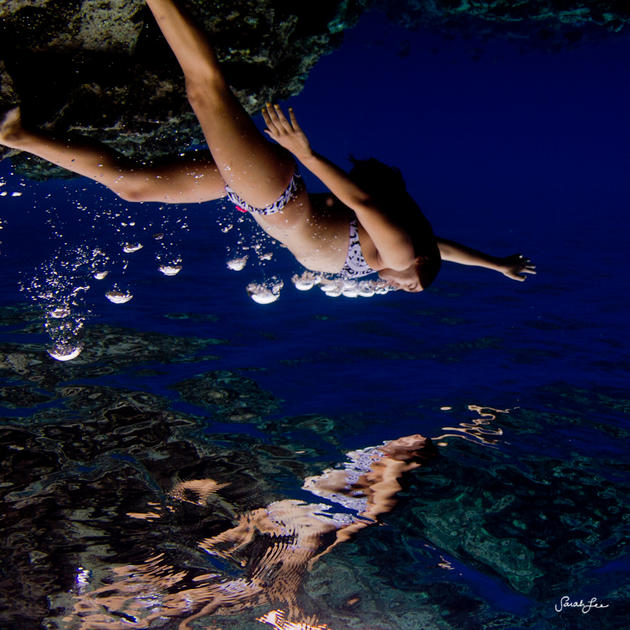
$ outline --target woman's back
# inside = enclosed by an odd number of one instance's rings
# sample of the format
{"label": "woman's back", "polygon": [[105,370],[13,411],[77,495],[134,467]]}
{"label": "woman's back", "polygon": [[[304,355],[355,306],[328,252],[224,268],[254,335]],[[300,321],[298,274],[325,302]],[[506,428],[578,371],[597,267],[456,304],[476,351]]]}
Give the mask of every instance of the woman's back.
{"label": "woman's back", "polygon": [[[356,219],[353,212],[333,195],[329,193],[319,193],[309,194],[303,188],[283,210],[282,214],[264,215],[252,215],[265,232],[288,248],[298,261],[309,270],[327,273],[340,273],[347,258],[351,220]],[[359,239],[366,260],[373,268],[376,263],[376,252],[372,241],[363,228],[359,225]]]}

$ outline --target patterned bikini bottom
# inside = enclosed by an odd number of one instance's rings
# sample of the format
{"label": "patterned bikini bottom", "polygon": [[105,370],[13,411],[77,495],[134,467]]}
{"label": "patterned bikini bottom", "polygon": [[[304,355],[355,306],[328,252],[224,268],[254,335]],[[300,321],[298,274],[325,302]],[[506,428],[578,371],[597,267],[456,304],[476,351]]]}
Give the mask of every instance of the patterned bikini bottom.
{"label": "patterned bikini bottom", "polygon": [[356,218],[350,221],[350,230],[348,250],[345,263],[340,273],[344,279],[354,279],[376,272],[366,262],[361,249],[358,231],[358,222]]}
{"label": "patterned bikini bottom", "polygon": [[289,203],[302,187],[302,177],[296,169],[287,187],[277,200],[270,204],[262,208],[255,207],[249,204],[238,195],[230,186],[226,184],[225,189],[228,198],[236,207],[240,212],[248,212],[261,215],[270,215],[282,211],[287,204]]}

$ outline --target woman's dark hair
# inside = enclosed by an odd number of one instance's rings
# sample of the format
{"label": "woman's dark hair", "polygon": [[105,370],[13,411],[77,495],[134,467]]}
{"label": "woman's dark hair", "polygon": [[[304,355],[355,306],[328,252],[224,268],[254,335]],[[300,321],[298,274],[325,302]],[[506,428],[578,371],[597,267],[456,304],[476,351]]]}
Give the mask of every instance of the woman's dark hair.
{"label": "woman's dark hair", "polygon": [[422,287],[427,288],[433,281],[441,268],[441,260],[436,238],[431,225],[422,212],[420,208],[407,191],[404,179],[399,169],[385,164],[374,158],[360,160],[350,156],[353,166],[350,172],[350,177],[358,186],[372,197],[378,204],[387,209],[389,216],[405,230],[411,236],[416,256],[422,259],[419,270]]}

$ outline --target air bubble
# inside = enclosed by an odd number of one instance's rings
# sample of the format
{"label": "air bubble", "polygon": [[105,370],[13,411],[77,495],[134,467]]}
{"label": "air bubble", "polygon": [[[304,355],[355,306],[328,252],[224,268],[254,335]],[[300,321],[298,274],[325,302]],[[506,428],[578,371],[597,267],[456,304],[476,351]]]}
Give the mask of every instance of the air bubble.
{"label": "air bubble", "polygon": [[133,253],[143,248],[143,245],[140,243],[127,243],[123,245],[123,251],[126,253]]}
{"label": "air bubble", "polygon": [[48,354],[53,358],[59,361],[64,362],[74,359],[80,355],[83,349],[83,344],[78,344],[74,345],[65,343],[60,343],[48,350]]}
{"label": "air bubble", "polygon": [[308,290],[318,285],[325,294],[331,297],[337,297],[341,295],[351,298],[362,297],[372,297],[375,295],[382,295],[397,289],[382,279],[372,280],[360,280],[344,279],[338,276],[333,276],[316,272],[306,271],[299,275],[293,275],[292,281],[297,290],[304,291]]}
{"label": "air bubble", "polygon": [[133,294],[114,289],[109,291],[104,294],[110,302],[117,304],[123,304],[129,302],[133,298]]}
{"label": "air bubble", "polygon": [[181,265],[162,265],[157,269],[163,274],[167,276],[175,276],[181,271],[182,267]]}
{"label": "air bubble", "polygon": [[297,274],[292,277],[292,281],[296,289],[302,291],[306,291],[311,289],[319,283],[321,279],[318,275],[308,271],[299,276]]}
{"label": "air bubble", "polygon": [[242,257],[228,260],[226,264],[228,268],[233,271],[240,271],[244,269],[248,260],[248,256],[244,256]]}
{"label": "air bubble", "polygon": [[283,281],[276,277],[274,277],[262,283],[250,283],[246,289],[250,297],[256,302],[260,304],[269,304],[277,301],[280,296],[280,292],[283,287]]}
{"label": "air bubble", "polygon": [[52,318],[57,319],[61,319],[66,317],[70,315],[70,309],[66,307],[58,307],[48,312],[48,315]]}

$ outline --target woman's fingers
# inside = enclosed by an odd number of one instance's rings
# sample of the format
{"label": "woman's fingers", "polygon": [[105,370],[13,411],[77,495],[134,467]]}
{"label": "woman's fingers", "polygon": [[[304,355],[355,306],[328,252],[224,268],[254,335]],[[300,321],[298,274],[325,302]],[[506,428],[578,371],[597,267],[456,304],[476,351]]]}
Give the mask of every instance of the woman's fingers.
{"label": "woman's fingers", "polygon": [[272,134],[277,133],[277,131],[275,125],[272,120],[267,109],[267,107],[266,107],[264,108],[263,108],[261,114],[262,112],[263,119],[268,128],[268,129]]}
{"label": "woman's fingers", "polygon": [[278,115],[278,106],[274,105],[270,103],[267,103],[266,106],[267,115],[278,131],[282,130],[282,124],[280,119]]}
{"label": "woman's fingers", "polygon": [[289,116],[289,120],[285,115],[282,110],[278,105],[275,105],[275,109],[279,120],[283,127],[288,132],[297,133],[302,131],[297,121],[296,117],[292,108],[290,107],[288,108]]}
{"label": "woman's fingers", "polygon": [[530,259],[526,257],[521,254],[517,254],[512,257],[516,262],[519,268],[518,272],[522,274],[527,274],[536,275],[536,267],[534,263]]}
{"label": "woman's fingers", "polygon": [[291,134],[296,132],[292,125],[286,117],[279,105],[273,105],[274,109],[277,119],[277,123],[285,133]]}
{"label": "woman's fingers", "polygon": [[266,106],[267,113],[270,118],[274,123],[278,123],[278,118],[276,110],[276,107],[271,103],[267,103]]}
{"label": "woman's fingers", "polygon": [[279,105],[273,105],[279,123],[282,127],[288,131],[292,131],[292,128],[290,124]]}
{"label": "woman's fingers", "polygon": [[295,131],[301,131],[301,128],[298,123],[295,116],[293,109],[289,106],[289,113],[290,121],[292,126]]}
{"label": "woman's fingers", "polygon": [[518,255],[518,258],[521,265],[521,273],[536,275],[536,267],[530,259],[522,255]]}
{"label": "woman's fingers", "polygon": [[276,107],[268,102],[263,110],[263,116],[270,130],[278,134],[279,134],[283,131],[283,127],[276,110]]}
{"label": "woman's fingers", "polygon": [[262,112],[265,122],[272,132],[280,133],[282,132],[289,133],[295,131],[293,124],[286,117],[279,105],[275,104],[267,103]]}

